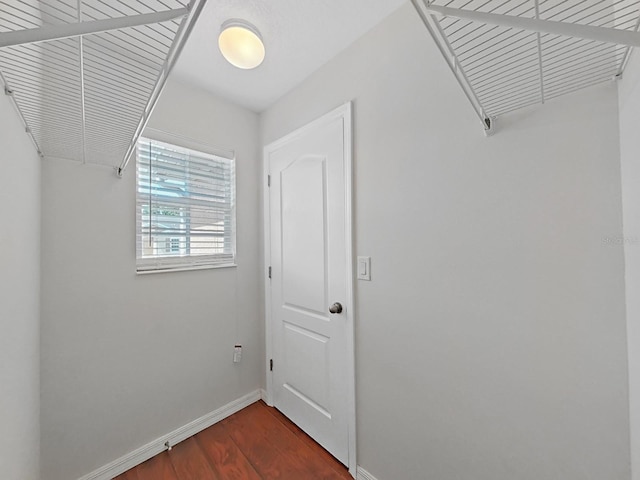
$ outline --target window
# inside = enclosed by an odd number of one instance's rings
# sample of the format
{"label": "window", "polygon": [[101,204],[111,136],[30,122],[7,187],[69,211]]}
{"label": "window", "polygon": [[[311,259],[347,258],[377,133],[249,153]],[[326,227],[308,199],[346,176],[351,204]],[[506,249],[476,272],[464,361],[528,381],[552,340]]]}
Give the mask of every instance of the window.
{"label": "window", "polygon": [[235,164],[234,160],[141,137],[137,146],[137,215],[136,230],[137,272],[143,272],[205,268],[235,265]]}

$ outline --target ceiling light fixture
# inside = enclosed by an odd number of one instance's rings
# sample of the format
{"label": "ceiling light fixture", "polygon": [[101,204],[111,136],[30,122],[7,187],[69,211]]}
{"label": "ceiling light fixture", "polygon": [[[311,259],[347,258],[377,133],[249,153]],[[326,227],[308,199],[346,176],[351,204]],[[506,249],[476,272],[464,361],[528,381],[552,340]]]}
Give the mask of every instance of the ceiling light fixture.
{"label": "ceiling light fixture", "polygon": [[260,65],[264,59],[265,55],[265,48],[260,33],[257,28],[244,20],[234,19],[226,20],[222,25],[218,41],[219,49],[226,60],[237,68],[246,69],[253,69]]}

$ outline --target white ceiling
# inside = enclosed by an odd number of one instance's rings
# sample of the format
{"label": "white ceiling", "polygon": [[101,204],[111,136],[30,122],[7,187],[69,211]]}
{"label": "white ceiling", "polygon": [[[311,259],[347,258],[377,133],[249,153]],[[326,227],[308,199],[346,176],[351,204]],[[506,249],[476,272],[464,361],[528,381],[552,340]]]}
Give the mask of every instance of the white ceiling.
{"label": "white ceiling", "polygon": [[[206,5],[172,73],[178,79],[206,89],[233,102],[258,112],[266,108],[403,4],[407,0],[209,0]],[[230,18],[239,18],[250,22],[260,30],[266,47],[266,57],[262,65],[253,70],[240,70],[227,63],[218,50],[217,41],[221,23]]]}

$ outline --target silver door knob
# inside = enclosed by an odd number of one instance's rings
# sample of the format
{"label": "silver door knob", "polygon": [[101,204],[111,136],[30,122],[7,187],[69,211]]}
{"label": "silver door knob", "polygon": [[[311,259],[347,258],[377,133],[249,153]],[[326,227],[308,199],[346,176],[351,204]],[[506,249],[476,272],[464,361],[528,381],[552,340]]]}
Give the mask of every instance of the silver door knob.
{"label": "silver door knob", "polygon": [[336,302],[329,308],[329,312],[332,314],[340,314],[343,310],[343,308],[341,304],[337,302]]}

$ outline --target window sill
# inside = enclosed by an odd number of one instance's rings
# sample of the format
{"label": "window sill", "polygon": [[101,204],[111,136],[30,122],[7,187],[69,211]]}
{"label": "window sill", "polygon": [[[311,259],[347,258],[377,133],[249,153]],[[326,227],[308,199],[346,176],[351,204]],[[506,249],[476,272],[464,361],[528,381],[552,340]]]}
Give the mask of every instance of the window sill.
{"label": "window sill", "polygon": [[143,271],[136,270],[136,275],[145,275],[161,273],[180,272],[202,270],[216,269],[227,268],[233,268],[237,267],[237,263],[228,263],[230,264],[208,265],[186,266],[174,267],[160,267],[156,269],[142,270]]}

